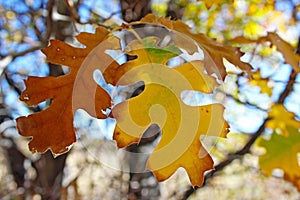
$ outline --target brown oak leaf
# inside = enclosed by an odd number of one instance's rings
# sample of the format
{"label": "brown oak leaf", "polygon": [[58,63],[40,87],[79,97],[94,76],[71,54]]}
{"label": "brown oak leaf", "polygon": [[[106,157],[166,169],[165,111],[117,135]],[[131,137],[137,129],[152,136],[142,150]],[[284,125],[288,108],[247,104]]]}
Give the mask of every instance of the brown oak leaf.
{"label": "brown oak leaf", "polygon": [[153,14],[149,14],[142,19],[141,22],[135,22],[130,24],[149,23],[160,24],[164,26],[168,29],[174,31],[174,41],[176,46],[183,49],[187,50],[187,52],[191,54],[198,51],[198,46],[201,48],[204,54],[204,66],[208,73],[209,74],[216,74],[220,80],[224,80],[226,75],[227,75],[225,66],[223,60],[225,58],[231,63],[247,73],[250,74],[252,69],[251,65],[247,63],[240,60],[240,58],[244,53],[237,48],[221,44],[201,33],[196,34],[191,32],[190,27],[180,20],[173,21],[169,18],[158,18]]}
{"label": "brown oak leaf", "polygon": [[51,103],[49,108],[37,113],[32,114],[26,117],[21,117],[17,119],[17,127],[21,135],[32,138],[28,146],[32,152],[44,152],[49,148],[55,156],[68,151],[68,147],[77,140],[76,138],[73,126],[73,117],[77,109],[83,109],[88,112],[91,116],[103,119],[107,117],[104,111],[111,106],[111,98],[105,90],[96,84],[93,78],[93,74],[96,69],[104,72],[107,67],[114,68],[119,65],[104,51],[112,47],[119,48],[119,40],[110,34],[105,28],[99,27],[94,34],[88,33],[81,33],[75,38],[85,46],[85,48],[77,48],[69,45],[61,41],[51,40],[49,46],[41,51],[47,56],[47,61],[56,64],[68,66],[70,70],[69,74],[57,77],[30,77],[25,81],[26,89],[21,93],[20,100],[25,102],[28,106],[32,106],[51,98]]}

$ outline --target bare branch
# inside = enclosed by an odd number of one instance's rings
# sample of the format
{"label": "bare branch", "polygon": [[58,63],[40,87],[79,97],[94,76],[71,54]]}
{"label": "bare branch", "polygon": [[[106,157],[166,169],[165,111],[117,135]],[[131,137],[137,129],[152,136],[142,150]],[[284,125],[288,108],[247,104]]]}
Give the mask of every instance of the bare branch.
{"label": "bare branch", "polygon": [[279,97],[278,101],[277,102],[277,103],[282,104],[284,103],[284,101],[289,94],[293,91],[293,85],[297,82],[295,82],[297,74],[293,69],[290,75],[289,80],[285,88]]}
{"label": "bare branch", "polygon": [[13,57],[11,58],[13,59],[17,58],[15,57],[23,56],[29,53],[33,52],[37,50],[39,50],[47,45],[47,42],[41,42],[40,45],[30,47],[30,48],[21,52],[13,52],[8,55],[9,56]]}
{"label": "bare branch", "polygon": [[[46,20],[46,24],[47,30],[45,36],[45,38],[39,42],[39,45],[33,46],[29,48],[26,50],[19,52],[11,52],[7,55],[0,55],[2,57],[3,57],[0,62],[5,59],[9,59],[11,63],[16,57],[23,56],[27,54],[35,51],[47,46],[47,44],[52,32],[53,23],[52,16],[53,7],[55,2],[54,0],[49,0],[47,4],[47,8],[48,14]],[[37,34],[40,33],[36,27],[34,25],[34,28]],[[32,15],[33,17],[33,14]]]}
{"label": "bare branch", "polygon": [[262,108],[257,105],[247,101],[243,101],[235,97],[231,94],[225,92],[225,91],[218,89],[217,92],[219,92],[223,94],[228,98],[232,99],[238,103],[251,107],[258,109],[262,111],[267,111],[267,110]]}
{"label": "bare branch", "polygon": [[45,40],[48,40],[50,37],[52,33],[53,27],[53,18],[52,18],[54,3],[55,5],[55,0],[49,0],[47,4],[47,8],[48,14],[46,21],[46,23],[47,31],[45,36]]}

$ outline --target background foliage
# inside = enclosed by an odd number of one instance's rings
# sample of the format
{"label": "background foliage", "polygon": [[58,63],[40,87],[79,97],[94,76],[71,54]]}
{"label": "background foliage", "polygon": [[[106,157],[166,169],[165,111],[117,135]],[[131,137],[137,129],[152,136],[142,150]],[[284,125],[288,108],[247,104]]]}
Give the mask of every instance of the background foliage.
{"label": "background foliage", "polygon": [[[296,53],[299,33],[299,6],[297,1],[257,1],[251,0],[217,1],[214,5],[207,1],[110,1],[45,1],[39,0],[25,1],[0,1],[0,42],[1,92],[1,158],[2,168],[0,176],[1,198],[6,199],[18,198],[69,199],[125,198],[134,199],[169,198],[180,199],[192,198],[198,195],[205,198],[205,194],[213,195],[217,199],[227,198],[238,199],[263,199],[268,198],[299,199],[299,163],[298,158],[300,138],[298,117],[300,113],[299,94],[299,57]],[[24,88],[23,80],[29,75],[44,76],[58,76],[69,72],[66,67],[44,62],[46,57],[38,50],[48,45],[48,40],[54,38],[80,46],[73,36],[82,31],[93,32],[97,26],[112,28],[122,23],[139,20],[151,11],[159,16],[170,16],[175,19],[181,19],[189,25],[193,31],[203,33],[219,42],[239,47],[245,53],[242,60],[251,64],[254,69],[253,78],[249,79],[246,75],[226,61],[227,74],[223,87],[219,88],[214,98],[224,99],[225,117],[232,128],[227,140],[217,139],[205,140],[206,147],[211,150],[215,164],[215,170],[205,174],[205,185],[197,190],[191,189],[183,172],[179,170],[171,179],[159,185],[149,172],[141,174],[129,173],[124,170],[113,170],[105,165],[106,161],[114,157],[113,162],[116,169],[125,168],[132,171],[134,167],[131,163],[146,162],[142,160],[134,160],[125,151],[117,152],[111,143],[113,121],[94,120],[82,112],[75,116],[75,124],[79,141],[70,152],[54,159],[49,152],[42,155],[28,153],[25,139],[19,137],[16,132],[14,118],[42,110],[49,106],[49,101],[34,107],[26,107],[18,98]],[[201,105],[206,98],[198,94],[187,100],[192,104]],[[152,140],[139,146],[133,145],[126,150],[137,152],[151,145]],[[128,98],[126,91],[120,91],[119,97]]]}

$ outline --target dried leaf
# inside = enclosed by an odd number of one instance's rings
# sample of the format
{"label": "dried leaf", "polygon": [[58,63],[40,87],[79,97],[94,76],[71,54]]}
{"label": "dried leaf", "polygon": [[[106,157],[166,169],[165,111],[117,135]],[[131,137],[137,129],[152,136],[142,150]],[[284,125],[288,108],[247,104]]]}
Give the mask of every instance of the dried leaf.
{"label": "dried leaf", "polygon": [[273,33],[269,32],[267,36],[268,40],[279,49],[277,50],[280,51],[283,55],[285,59],[286,63],[290,64],[291,66],[295,71],[296,72],[300,72],[299,63],[300,59],[300,55],[296,53],[291,45],[285,41],[275,33]]}
{"label": "dried leaf", "polygon": [[21,117],[17,119],[17,127],[21,135],[32,138],[28,146],[32,152],[44,152],[49,148],[55,156],[68,151],[69,146],[76,141],[73,125],[73,118],[74,114],[77,109],[84,109],[91,115],[98,118],[104,118],[108,117],[102,112],[111,106],[111,99],[108,93],[93,81],[93,74],[94,70],[99,69],[104,72],[108,64],[111,68],[115,68],[118,64],[108,55],[104,51],[113,47],[118,48],[119,44],[118,40],[110,35],[106,29],[102,28],[98,28],[95,34],[86,33],[82,33],[77,36],[78,40],[87,47],[85,48],[76,48],[60,41],[54,40],[50,40],[50,46],[42,50],[49,62],[68,66],[70,69],[70,73],[66,75],[58,77],[30,77],[25,82],[26,90],[22,92],[20,99],[30,106],[36,105],[48,99],[52,100],[49,108],[38,113],[32,114],[27,117]]}
{"label": "dried leaf", "polygon": [[279,52],[281,52],[281,53],[285,59],[286,63],[290,64],[291,66],[297,73],[300,72],[299,61],[300,63],[300,55],[295,52],[293,47],[288,43],[281,38],[278,34],[269,32],[266,37],[262,37],[256,40],[252,40],[244,37],[242,36],[237,37],[231,40],[230,41],[234,43],[244,44],[255,43],[260,44],[268,41],[271,42],[272,45],[275,45]]}
{"label": "dried leaf", "polygon": [[[221,80],[224,80],[226,75],[226,69],[223,60],[224,58],[234,65],[238,67],[247,73],[251,73],[252,67],[247,63],[241,61],[240,58],[243,54],[239,49],[234,47],[226,46],[211,39],[205,35],[200,33],[196,34],[192,33],[189,27],[184,23],[181,20],[171,21],[170,18],[156,18],[154,14],[149,14],[142,19],[140,23],[149,23],[160,24],[171,30],[175,32],[175,43],[177,47],[187,50],[190,54],[194,53],[198,51],[198,46],[203,50],[204,54],[204,66],[208,73],[211,74],[215,73]],[[136,24],[136,22],[131,24]]]}

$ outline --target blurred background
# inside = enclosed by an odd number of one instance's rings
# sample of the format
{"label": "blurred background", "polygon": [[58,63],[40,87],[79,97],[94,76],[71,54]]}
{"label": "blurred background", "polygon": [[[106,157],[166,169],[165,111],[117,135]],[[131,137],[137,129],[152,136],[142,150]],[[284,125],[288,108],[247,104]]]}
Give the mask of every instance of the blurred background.
{"label": "blurred background", "polygon": [[[69,72],[67,67],[47,63],[40,49],[47,46],[49,39],[58,39],[74,45],[79,44],[74,38],[80,31],[93,32],[97,26],[112,28],[123,23],[139,20],[148,13],[154,13],[158,16],[169,16],[173,19],[182,19],[196,32],[204,33],[217,41],[225,44],[237,36],[243,36],[253,40],[274,31],[296,49],[299,39],[300,1],[286,0],[279,1],[267,0],[223,0],[217,5],[210,5],[210,1],[174,0],[113,0],[109,1],[95,0],[0,0],[0,199],[172,199],[291,199],[300,199],[300,194],[292,184],[282,179],[283,174],[280,170],[271,177],[267,177],[259,171],[258,158],[265,151],[255,144],[236,159],[228,159],[228,155],[239,151],[259,128],[268,115],[268,110],[272,104],[278,100],[285,89],[290,78],[291,66],[286,63],[282,55],[272,45],[252,44],[243,45],[241,50],[246,52],[242,60],[251,63],[255,70],[254,81],[242,76],[239,71],[229,63],[224,61],[228,69],[228,74],[223,85],[213,98],[222,99],[226,108],[225,117],[232,129],[226,140],[217,138],[205,139],[204,144],[212,155],[216,165],[227,159],[228,163],[215,173],[208,175],[204,186],[196,190],[191,190],[187,175],[180,169],[167,181],[158,184],[150,172],[140,173],[132,173],[133,168],[143,164],[146,160],[135,160],[128,152],[141,152],[146,148],[153,148],[153,140],[129,147],[124,150],[118,150],[112,139],[112,135],[115,123],[112,119],[100,120],[91,118],[84,111],[78,111],[74,122],[78,140],[69,152],[54,159],[49,151],[42,155],[29,152],[27,144],[29,140],[18,135],[15,124],[15,118],[46,109],[49,105],[49,100],[34,107],[28,107],[17,98],[25,87],[23,81],[28,76],[59,76]],[[300,114],[300,96],[299,77],[295,77],[293,89],[282,103],[289,111],[293,111],[297,118]],[[196,93],[186,101],[194,105],[201,105],[204,98],[201,94]],[[153,127],[156,132],[160,129]],[[266,135],[271,133],[265,130]]]}

